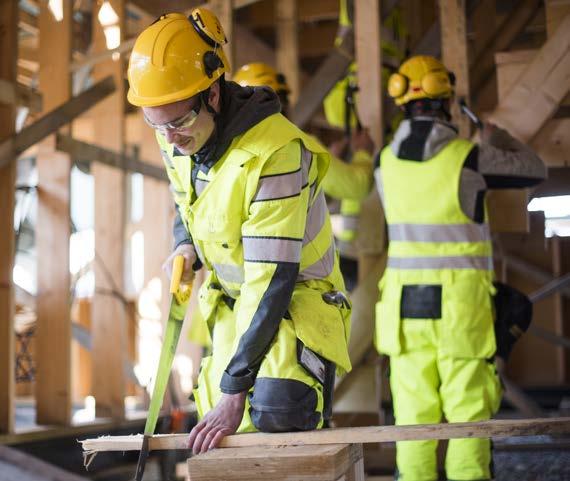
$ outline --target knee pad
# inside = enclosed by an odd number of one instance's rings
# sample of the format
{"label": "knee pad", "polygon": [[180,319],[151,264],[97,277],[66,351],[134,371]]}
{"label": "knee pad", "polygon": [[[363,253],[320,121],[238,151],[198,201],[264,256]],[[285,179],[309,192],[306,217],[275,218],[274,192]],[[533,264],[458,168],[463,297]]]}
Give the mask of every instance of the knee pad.
{"label": "knee pad", "polygon": [[253,392],[249,394],[250,407],[249,411],[250,417],[255,427],[261,432],[278,432],[311,430],[317,428],[321,418],[321,413],[317,411],[318,398],[315,389],[300,381],[292,379],[268,378],[258,378],[255,383]]}

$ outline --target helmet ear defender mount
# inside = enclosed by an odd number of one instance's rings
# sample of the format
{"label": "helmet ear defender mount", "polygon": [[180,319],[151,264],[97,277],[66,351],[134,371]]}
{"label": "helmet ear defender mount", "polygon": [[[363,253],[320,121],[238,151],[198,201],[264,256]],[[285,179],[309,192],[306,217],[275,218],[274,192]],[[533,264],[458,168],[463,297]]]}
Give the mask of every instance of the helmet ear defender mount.
{"label": "helmet ear defender mount", "polygon": [[[208,27],[197,10],[195,11],[187,18],[201,38],[213,49],[205,52],[202,59],[206,75],[211,78],[216,70],[224,66],[223,62],[217,53],[217,50],[224,44],[228,42],[219,25],[216,25],[218,35],[214,39],[211,33],[208,32]],[[221,38],[216,38],[220,36],[221,34]]]}

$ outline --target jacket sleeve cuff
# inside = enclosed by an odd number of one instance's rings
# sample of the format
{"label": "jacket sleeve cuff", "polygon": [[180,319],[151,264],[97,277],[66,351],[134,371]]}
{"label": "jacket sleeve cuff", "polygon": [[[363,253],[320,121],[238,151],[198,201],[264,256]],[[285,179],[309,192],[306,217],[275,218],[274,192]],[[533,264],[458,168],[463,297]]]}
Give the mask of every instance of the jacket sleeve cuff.
{"label": "jacket sleeve cuff", "polygon": [[254,384],[255,380],[255,376],[251,373],[247,375],[238,377],[236,376],[232,376],[226,372],[224,372],[220,383],[220,389],[223,393],[230,394],[236,394],[244,391],[248,391]]}

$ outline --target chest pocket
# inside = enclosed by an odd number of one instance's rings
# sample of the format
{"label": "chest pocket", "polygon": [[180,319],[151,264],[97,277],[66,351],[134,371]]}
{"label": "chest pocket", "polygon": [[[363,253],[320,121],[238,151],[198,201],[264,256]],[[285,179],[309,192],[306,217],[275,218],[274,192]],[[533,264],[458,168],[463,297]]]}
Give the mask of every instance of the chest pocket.
{"label": "chest pocket", "polygon": [[[190,228],[193,238],[203,244],[206,258],[209,258],[211,253],[209,247],[215,249],[220,248],[224,256],[235,250],[241,242],[241,228],[244,217],[244,205],[247,171],[239,165],[224,165],[220,172],[210,181],[194,204],[190,208],[190,215],[191,223]],[[219,259],[210,259],[211,262],[217,262]]]}

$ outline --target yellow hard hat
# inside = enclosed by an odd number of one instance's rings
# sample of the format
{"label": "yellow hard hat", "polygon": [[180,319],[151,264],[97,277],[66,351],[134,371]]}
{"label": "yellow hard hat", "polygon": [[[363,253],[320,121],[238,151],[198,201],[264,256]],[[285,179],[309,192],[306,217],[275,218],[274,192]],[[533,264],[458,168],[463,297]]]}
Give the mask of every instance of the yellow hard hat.
{"label": "yellow hard hat", "polygon": [[290,89],[287,84],[284,75],[279,73],[273,68],[267,64],[261,62],[245,64],[236,72],[232,79],[235,82],[242,86],[268,86],[273,89],[276,93],[284,92],[285,93],[290,93]]}
{"label": "yellow hard hat", "polygon": [[152,107],[171,103],[191,97],[205,90],[225,72],[231,69],[222,47],[227,41],[221,24],[213,13],[203,8],[195,8],[189,17],[179,13],[171,13],[162,16],[139,35],[131,53],[128,70],[129,89],[127,97],[130,103],[137,106]]}
{"label": "yellow hard hat", "polygon": [[388,81],[388,92],[391,97],[394,98],[397,105],[402,105],[414,100],[425,98],[448,98],[452,96],[453,92],[454,77],[438,59],[430,56],[419,56],[412,57],[404,62],[400,67],[399,71],[391,75]]}

